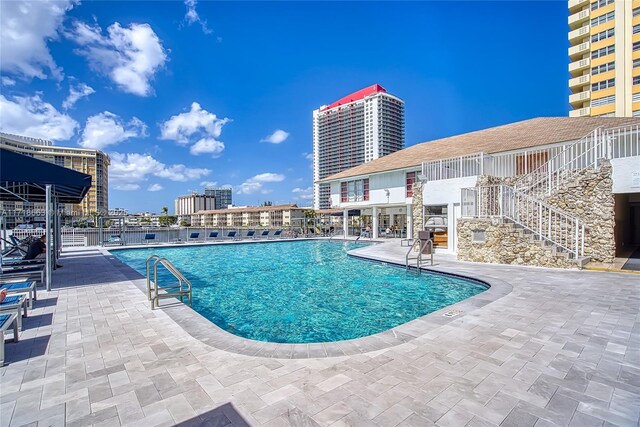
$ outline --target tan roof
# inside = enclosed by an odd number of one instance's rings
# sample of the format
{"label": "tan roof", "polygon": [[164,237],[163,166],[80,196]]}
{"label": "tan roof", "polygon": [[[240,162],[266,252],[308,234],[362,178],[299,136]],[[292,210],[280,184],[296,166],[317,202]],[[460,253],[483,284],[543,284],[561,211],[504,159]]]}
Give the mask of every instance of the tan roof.
{"label": "tan roof", "polygon": [[559,117],[542,117],[435,140],[415,145],[364,164],[354,167],[320,180],[320,183],[344,178],[418,166],[427,161],[444,159],[483,152],[489,154],[563,142],[577,140],[588,134],[597,127],[603,126],[607,128],[631,124],[640,124],[640,117],[625,118],[603,117],[583,117],[579,118]]}
{"label": "tan roof", "polygon": [[279,210],[302,209],[295,204],[283,204],[285,205],[264,206],[256,207],[236,208],[232,208],[213,210],[201,210],[196,212],[195,214],[203,214],[234,213],[257,212],[275,211]]}

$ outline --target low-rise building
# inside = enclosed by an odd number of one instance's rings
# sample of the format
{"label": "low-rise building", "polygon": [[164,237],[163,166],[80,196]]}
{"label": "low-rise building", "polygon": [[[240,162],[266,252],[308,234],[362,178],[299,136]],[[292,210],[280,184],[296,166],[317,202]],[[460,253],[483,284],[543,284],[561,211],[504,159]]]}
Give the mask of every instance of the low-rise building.
{"label": "low-rise building", "polygon": [[274,228],[286,226],[301,226],[304,221],[306,208],[301,208],[294,204],[282,205],[254,207],[235,207],[227,209],[211,210],[205,210],[197,212],[191,216],[191,225],[203,227],[257,227]]}
{"label": "low-rise building", "polygon": [[214,210],[216,205],[216,197],[210,194],[203,194],[193,193],[189,195],[179,196],[175,201],[175,214],[177,217],[179,223],[183,222],[190,223],[191,215],[199,211],[206,210]]}
{"label": "low-rise building", "polygon": [[[593,259],[611,260],[615,252],[631,244],[640,244],[640,229],[637,225],[640,214],[640,118],[612,118],[596,117],[568,118],[558,117],[532,119],[419,144],[331,176],[320,182],[331,185],[331,207],[345,211],[360,210],[363,224],[371,224],[374,237],[384,234],[387,229],[398,229],[410,238],[415,236],[416,231],[427,229],[434,232],[438,250],[457,254],[463,245],[467,254],[471,249],[481,247],[480,243],[488,234],[479,233],[487,228],[462,219],[479,218],[510,222],[562,252],[578,256],[581,252]],[[472,245],[469,227],[478,232]],[[521,261],[535,251],[524,251],[525,255],[513,259]],[[495,248],[500,247],[505,240],[496,239]]]}

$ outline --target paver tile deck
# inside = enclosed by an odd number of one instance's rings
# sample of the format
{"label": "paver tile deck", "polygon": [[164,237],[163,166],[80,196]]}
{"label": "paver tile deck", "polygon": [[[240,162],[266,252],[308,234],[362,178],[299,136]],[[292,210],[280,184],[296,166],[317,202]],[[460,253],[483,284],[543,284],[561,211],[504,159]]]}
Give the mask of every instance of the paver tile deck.
{"label": "paver tile deck", "polygon": [[[54,291],[42,293],[28,317],[19,343],[6,343],[6,366],[0,368],[0,426],[43,425],[221,425],[289,425],[304,426],[379,425],[428,426],[555,425],[566,426],[613,425],[638,427],[640,416],[640,281],[636,275],[455,262],[452,256],[437,255],[433,269],[489,279],[500,286],[454,306],[462,312],[448,319],[439,311],[411,323],[410,327],[377,336],[375,340],[282,347],[266,342],[253,349],[238,337],[211,334],[212,325],[184,306],[172,306],[152,311],[141,289],[145,281],[99,247],[64,252],[61,262],[65,267],[54,272]],[[359,255],[402,264],[405,250],[396,242],[389,242],[354,251]]]}

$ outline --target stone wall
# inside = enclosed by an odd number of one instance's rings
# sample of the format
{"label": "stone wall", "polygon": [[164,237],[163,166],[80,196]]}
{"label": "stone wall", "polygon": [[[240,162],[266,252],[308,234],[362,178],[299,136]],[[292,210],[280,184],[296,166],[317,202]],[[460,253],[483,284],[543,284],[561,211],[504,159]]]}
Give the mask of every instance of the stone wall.
{"label": "stone wall", "polygon": [[[522,229],[516,227],[511,223],[503,222],[497,219],[481,219],[459,218],[457,222],[458,230],[458,259],[462,261],[541,266],[545,267],[568,268],[576,267],[575,263],[563,256],[557,256],[551,248],[542,246],[540,241],[533,240],[533,235],[525,233]],[[473,232],[485,232],[485,242],[472,242]]]}
{"label": "stone wall", "polygon": [[423,186],[422,182],[418,181],[412,185],[413,198],[412,213],[413,235],[414,239],[418,237],[418,231],[423,230]]}
{"label": "stone wall", "polygon": [[[604,161],[599,168],[595,169],[590,168],[581,170],[563,187],[547,196],[543,196],[542,201],[559,209],[569,215],[576,217],[585,224],[585,245],[584,254],[593,261],[602,262],[613,262],[615,254],[615,243],[614,232],[615,220],[612,172],[610,161]],[[507,185],[512,186],[518,177],[501,178],[490,176],[480,176],[477,182],[477,186],[498,185]]]}

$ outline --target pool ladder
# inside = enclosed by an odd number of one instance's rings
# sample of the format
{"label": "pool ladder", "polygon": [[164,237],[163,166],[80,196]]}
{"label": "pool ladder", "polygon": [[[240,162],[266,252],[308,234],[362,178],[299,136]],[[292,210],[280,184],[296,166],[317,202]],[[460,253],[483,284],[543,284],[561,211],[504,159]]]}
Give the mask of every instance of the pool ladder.
{"label": "pool ladder", "polygon": [[[184,298],[187,297],[189,306],[192,306],[192,287],[191,282],[167,259],[157,255],[153,255],[146,259],[146,269],[147,291],[148,300],[150,301],[152,310],[159,306],[159,300],[163,298],[177,298],[184,303]],[[177,284],[161,286],[158,282],[158,265],[162,265],[178,280]],[[151,268],[153,271],[153,280],[151,280]]]}
{"label": "pool ladder", "polygon": [[[415,239],[409,249],[406,255],[405,262],[407,272],[410,266],[410,261],[415,260],[416,262],[416,269],[418,274],[422,273],[421,272],[421,267],[423,259],[423,255],[430,255],[430,264],[433,265],[434,259],[434,254],[433,241],[430,239],[423,240],[419,239]],[[419,248],[417,256],[412,257],[411,255],[414,250],[418,246]]]}

